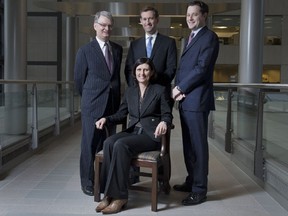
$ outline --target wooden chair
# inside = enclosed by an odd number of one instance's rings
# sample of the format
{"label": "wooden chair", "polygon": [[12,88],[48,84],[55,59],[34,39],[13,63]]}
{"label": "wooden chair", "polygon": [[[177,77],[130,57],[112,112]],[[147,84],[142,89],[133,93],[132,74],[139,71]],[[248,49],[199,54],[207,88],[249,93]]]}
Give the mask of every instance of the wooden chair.
{"label": "wooden chair", "polygon": [[[129,189],[151,192],[151,210],[155,212],[157,211],[158,195],[159,192],[162,191],[166,194],[170,194],[171,187],[169,182],[171,175],[170,147],[170,137],[171,129],[175,127],[169,127],[166,134],[162,136],[161,141],[161,149],[158,151],[154,151],[144,152],[139,154],[132,159],[131,164],[133,166],[140,167],[140,172],[134,174],[136,175],[148,177],[152,177],[152,184],[151,188],[147,188],[149,187],[140,184],[142,183],[131,185]],[[99,203],[100,199],[100,174],[101,164],[103,160],[103,151],[99,151],[95,156],[95,164],[94,168],[95,174],[94,182],[95,180],[94,191],[94,201]],[[145,172],[141,172],[141,168],[150,168],[145,170]],[[124,129],[126,125],[122,126]]]}

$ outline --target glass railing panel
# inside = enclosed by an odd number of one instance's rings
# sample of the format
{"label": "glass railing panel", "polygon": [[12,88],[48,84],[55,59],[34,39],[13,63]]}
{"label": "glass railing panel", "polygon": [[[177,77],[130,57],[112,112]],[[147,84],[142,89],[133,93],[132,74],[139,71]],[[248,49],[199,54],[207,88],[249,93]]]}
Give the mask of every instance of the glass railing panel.
{"label": "glass railing panel", "polygon": [[38,90],[37,93],[37,97],[38,117],[38,129],[41,130],[45,128],[49,127],[55,124],[55,115],[56,109],[55,107],[56,103],[55,90],[55,86],[51,84],[51,88],[47,87],[47,89]]}
{"label": "glass railing panel", "polygon": [[257,115],[258,103],[257,96],[258,98],[258,93],[238,90],[237,101],[237,117],[233,118],[238,120],[233,124],[238,126],[237,127],[234,131],[235,135],[235,138],[240,142],[246,146],[249,150],[254,151],[255,144],[256,138],[256,131]]}
{"label": "glass railing panel", "polygon": [[237,125],[238,121],[237,122],[238,110],[238,93],[237,91],[233,91],[232,95],[231,110],[231,133],[232,141],[233,143],[233,139],[237,139],[238,137],[237,133],[238,129]]}
{"label": "glass railing panel", "polygon": [[62,89],[60,89],[59,94],[59,104],[60,120],[62,120],[66,119],[70,117],[70,112],[72,104],[71,105],[71,100],[72,94],[71,96],[72,91],[68,88],[70,87],[65,87]]}
{"label": "glass railing panel", "polygon": [[74,114],[81,112],[81,98],[79,94],[74,91],[74,95],[73,93],[74,97],[73,101],[74,109]]}
{"label": "glass railing panel", "polygon": [[288,144],[287,142],[288,138],[287,134],[288,128],[288,95],[287,91],[282,93],[266,93],[264,108],[263,119],[263,139],[262,141],[265,148],[265,155],[266,159],[272,159],[285,164],[288,165],[288,157],[287,159],[288,151]]}
{"label": "glass railing panel", "polygon": [[20,84],[2,84],[4,91],[0,93],[0,144],[2,149],[6,147],[11,143],[15,143],[31,135],[27,132],[28,125],[27,127],[27,107],[28,95],[26,89],[26,85]]}
{"label": "glass railing panel", "polygon": [[227,98],[228,92],[226,91],[215,91],[215,110],[213,114],[214,122],[213,121],[215,133],[216,132],[220,132],[223,134],[225,134],[226,126],[227,106]]}
{"label": "glass railing panel", "polygon": [[[19,151],[24,149],[28,151],[31,147],[34,149],[38,147],[40,137],[52,131],[56,135],[60,133],[61,123],[67,119],[71,122],[64,122],[73,125],[75,120],[75,113],[77,118],[80,111],[79,102],[79,95],[74,95],[73,82],[36,81],[32,80],[0,80],[0,148],[2,151],[2,156],[0,153],[0,159],[7,156],[11,150]],[[79,104],[74,109],[75,102]],[[40,133],[44,131],[46,133]],[[45,130],[49,128],[46,132]]]}

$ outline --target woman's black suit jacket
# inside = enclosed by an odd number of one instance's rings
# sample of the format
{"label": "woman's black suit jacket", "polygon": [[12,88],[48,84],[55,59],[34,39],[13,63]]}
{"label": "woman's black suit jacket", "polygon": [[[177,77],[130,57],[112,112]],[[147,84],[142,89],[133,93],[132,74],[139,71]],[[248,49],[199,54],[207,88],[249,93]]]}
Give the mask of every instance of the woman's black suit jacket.
{"label": "woman's black suit jacket", "polygon": [[129,87],[126,90],[121,104],[119,109],[116,113],[112,115],[107,117],[108,123],[115,123],[124,120],[128,116],[128,126],[127,130],[132,128],[139,122],[140,122],[146,134],[156,141],[160,142],[160,137],[155,138],[154,133],[157,126],[161,121],[165,121],[169,126],[172,122],[172,117],[173,119],[171,108],[169,104],[170,97],[164,87],[158,84],[151,84],[147,87],[141,108],[141,111],[139,111],[139,89],[138,85]]}

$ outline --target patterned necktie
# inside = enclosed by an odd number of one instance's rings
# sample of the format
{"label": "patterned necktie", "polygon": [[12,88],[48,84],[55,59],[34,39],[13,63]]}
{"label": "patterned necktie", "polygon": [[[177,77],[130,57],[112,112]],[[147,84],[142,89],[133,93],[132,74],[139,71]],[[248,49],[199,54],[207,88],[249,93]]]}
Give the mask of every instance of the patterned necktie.
{"label": "patterned necktie", "polygon": [[110,72],[111,74],[112,72],[112,58],[111,54],[109,50],[109,46],[108,43],[105,43],[104,47],[105,45],[105,59]]}
{"label": "patterned necktie", "polygon": [[148,39],[147,48],[146,46],[147,53],[147,57],[150,58],[152,50],[152,41],[153,37],[151,35]]}
{"label": "patterned necktie", "polygon": [[187,45],[188,46],[192,40],[194,36],[194,33],[192,32],[189,37]]}

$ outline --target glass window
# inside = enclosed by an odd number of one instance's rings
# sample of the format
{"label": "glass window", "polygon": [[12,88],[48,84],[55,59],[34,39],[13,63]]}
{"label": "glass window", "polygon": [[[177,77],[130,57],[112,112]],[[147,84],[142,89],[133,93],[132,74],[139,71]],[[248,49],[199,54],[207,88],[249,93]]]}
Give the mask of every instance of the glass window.
{"label": "glass window", "polygon": [[216,15],[212,17],[212,27],[214,32],[218,35],[220,43],[223,44],[227,45],[229,44],[234,45],[239,45],[240,16],[236,15]]}
{"label": "glass window", "polygon": [[281,45],[281,41],[283,18],[282,16],[265,16],[264,23],[264,44],[267,45]]}
{"label": "glass window", "polygon": [[[240,27],[240,16],[236,15],[216,15],[212,17],[212,27],[219,37],[220,43],[226,45],[239,45]],[[282,16],[265,16],[264,23],[264,44],[267,45],[281,45],[282,26],[283,20]]]}

